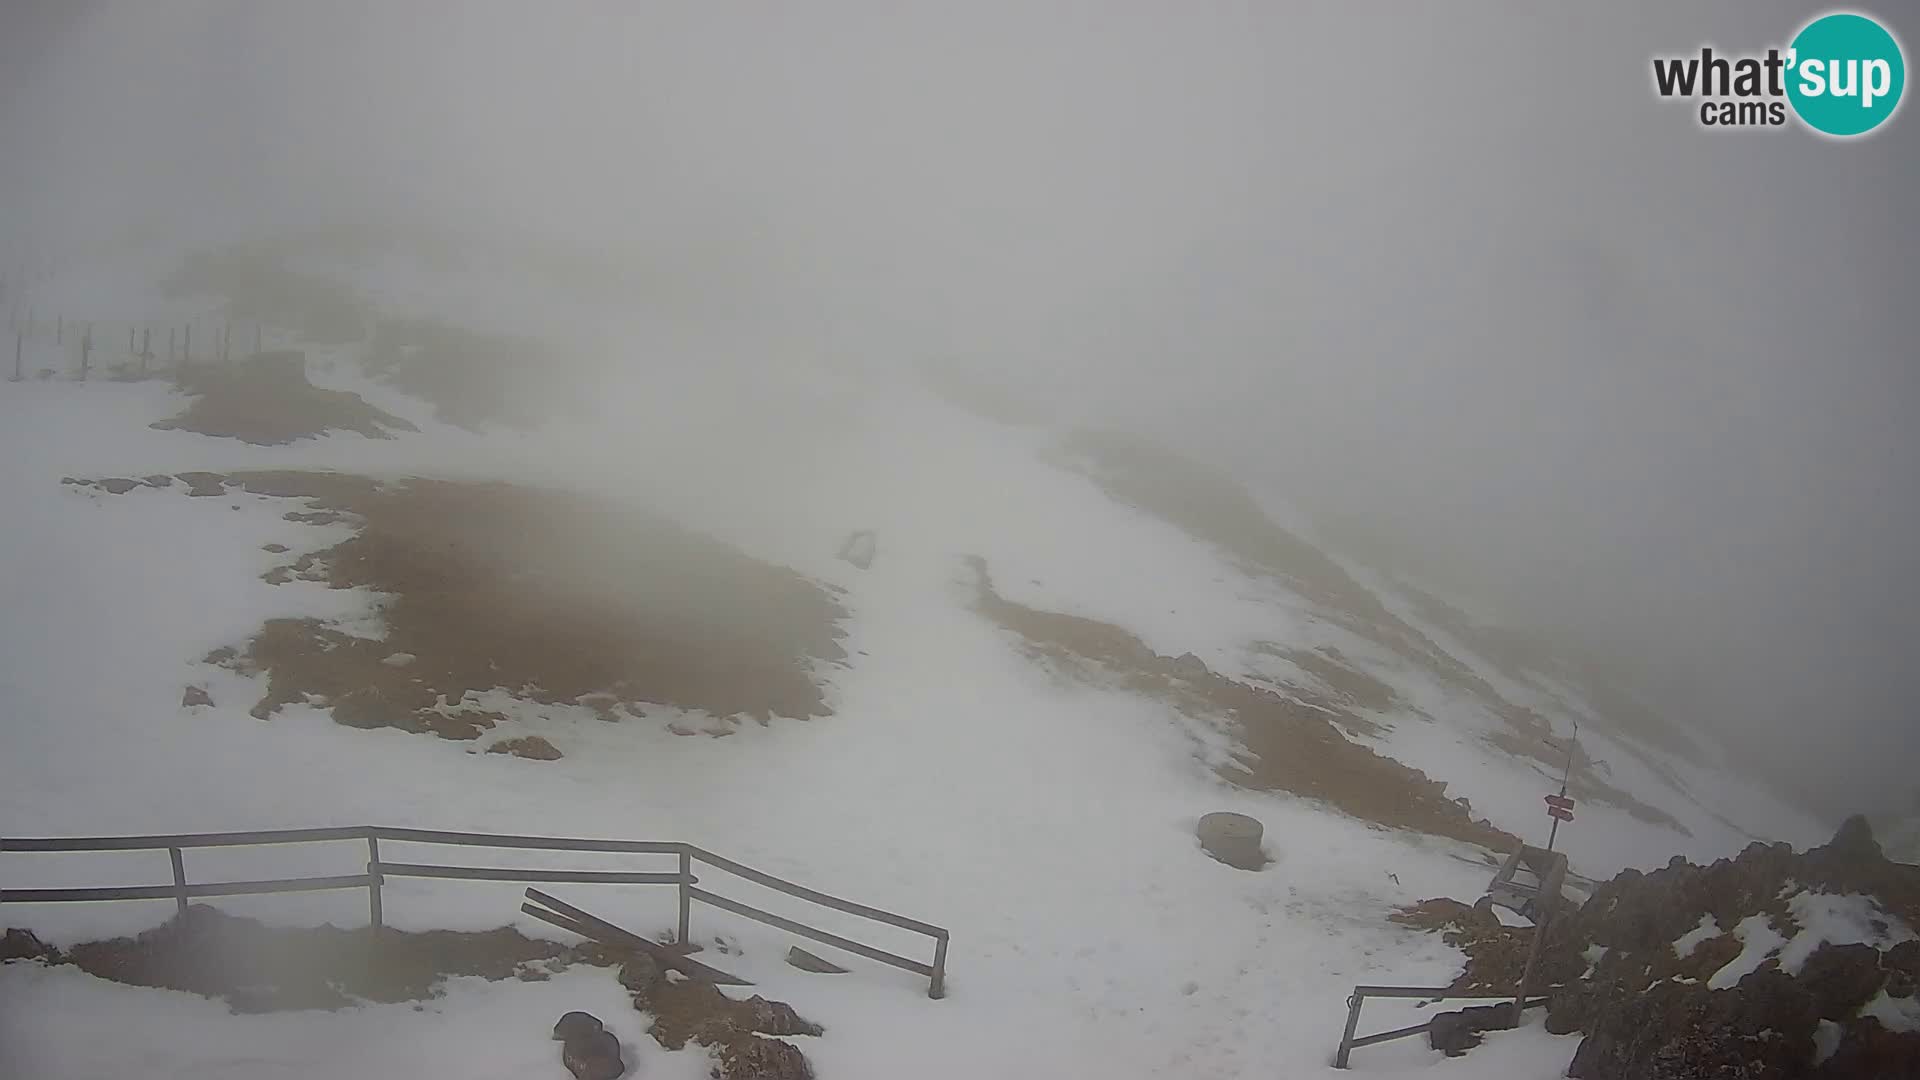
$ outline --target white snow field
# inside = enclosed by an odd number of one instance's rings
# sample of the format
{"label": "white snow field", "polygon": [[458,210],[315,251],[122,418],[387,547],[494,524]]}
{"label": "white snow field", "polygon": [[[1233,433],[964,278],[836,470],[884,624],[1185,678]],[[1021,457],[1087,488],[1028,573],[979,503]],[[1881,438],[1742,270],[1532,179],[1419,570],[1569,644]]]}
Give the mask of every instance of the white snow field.
{"label": "white snow field", "polygon": [[[914,1077],[1295,1077],[1327,1074],[1353,983],[1446,984],[1459,968],[1456,950],[1384,920],[1393,907],[1431,896],[1478,897],[1489,874],[1478,848],[1356,821],[1310,799],[1234,789],[1210,769],[1231,748],[1219,727],[1146,698],[1049,672],[970,607],[965,555],[982,556],[1009,600],[1118,622],[1168,656],[1191,651],[1228,676],[1261,677],[1252,642],[1364,647],[1294,597],[1161,519],[1113,501],[1083,475],[1042,461],[1053,434],[984,420],[900,377],[692,356],[677,375],[606,376],[595,411],[530,433],[474,433],[433,422],[430,408],[357,375],[351,349],[313,350],[312,377],[420,423],[421,433],[380,441],[348,433],[276,448],[147,427],[183,405],[164,382],[0,381],[0,835],[45,837],[353,824],[688,841],[768,872],[950,929],[949,996],[929,1001],[923,979],[820,948],[853,970],[841,976],[804,975],[781,962],[792,936],[712,909],[695,908],[695,934],[737,937],[746,951],[725,965],[828,1030],[799,1042],[823,1080]],[[632,502],[845,590],[848,665],[825,671],[831,717],[744,725],[733,738],[677,737],[662,716],[607,725],[585,708],[532,706],[501,695],[502,735],[542,733],[567,755],[551,763],[475,753],[474,744],[337,726],[322,712],[295,705],[265,723],[248,714],[261,688],[199,658],[247,638],[265,618],[305,614],[364,626],[371,597],[305,582],[265,584],[268,542],[315,551],[348,532],[283,521],[284,500],[142,489],[114,497],[60,479],[284,466],[554,484]],[[704,1076],[703,1051],[661,1051],[608,972],[579,968],[541,984],[454,979],[429,1003],[250,1016],[181,992],[125,987],[62,968],[0,967],[0,1077],[562,1076],[547,1033],[559,1012],[585,1007],[609,1021],[644,1077]],[[1807,844],[1827,830],[1726,773],[1689,766],[1684,792],[1609,749],[1613,781],[1686,822],[1690,837],[1593,806],[1559,836],[1581,874],[1734,853],[1755,835]],[[1549,778],[1474,738],[1491,720],[1463,695],[1403,668],[1378,668],[1422,714],[1384,715],[1377,749],[1442,780],[1496,824],[1542,842]],[[1454,1061],[1412,1039],[1355,1052],[1354,1073],[1391,1076],[1543,1078],[1561,1075],[1577,1040],[1546,1035],[1535,1022]],[[521,916],[511,885],[397,882],[386,887],[387,921],[407,929],[518,926],[540,937],[562,933]],[[0,854],[3,887],[159,883],[169,874],[159,853],[35,855]],[[0,920],[61,944],[153,927],[173,912],[161,902],[6,906]],[[350,845],[189,853],[195,879],[356,871],[365,850]],[[1259,874],[1228,869],[1198,850],[1194,820],[1219,809],[1258,817],[1275,862]],[[649,934],[672,927],[672,889],[573,885],[553,892]],[[222,899],[220,908],[278,923],[364,923],[364,893]],[[720,892],[886,948],[926,955],[928,942],[728,880]],[[852,529],[875,529],[879,557],[865,572],[832,557]],[[1416,1023],[1414,1007],[1373,1002],[1363,1031]],[[541,855],[556,866],[631,865],[610,857]],[[182,708],[186,685],[206,686],[216,705]],[[1625,740],[1588,715],[1582,739]]]}

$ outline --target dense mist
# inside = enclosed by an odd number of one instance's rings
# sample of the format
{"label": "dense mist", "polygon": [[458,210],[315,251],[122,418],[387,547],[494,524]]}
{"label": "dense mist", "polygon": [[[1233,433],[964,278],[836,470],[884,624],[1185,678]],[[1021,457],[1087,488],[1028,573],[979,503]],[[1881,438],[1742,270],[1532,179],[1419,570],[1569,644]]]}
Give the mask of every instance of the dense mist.
{"label": "dense mist", "polygon": [[[1911,105],[1872,138],[1837,143],[1800,130],[1711,133],[1649,86],[1654,53],[1781,44],[1818,8],[1794,3],[1598,7],[1101,4],[293,4],[168,0],[142,3],[9,3],[0,14],[0,268],[79,261],[133,242],[191,249],[320,224],[423,225],[571,253],[604,268],[627,314],[772,366],[803,359],[873,367],[951,364],[1011,389],[1063,424],[1119,425],[1155,435],[1309,511],[1327,543],[1604,660],[1676,722],[1728,731],[1751,760],[1825,812],[1910,807],[1920,738],[1920,432],[1920,309],[1919,145]],[[643,370],[698,362],[709,350],[608,350],[607,364]],[[1897,8],[1881,14],[1915,43],[1920,23]]]}

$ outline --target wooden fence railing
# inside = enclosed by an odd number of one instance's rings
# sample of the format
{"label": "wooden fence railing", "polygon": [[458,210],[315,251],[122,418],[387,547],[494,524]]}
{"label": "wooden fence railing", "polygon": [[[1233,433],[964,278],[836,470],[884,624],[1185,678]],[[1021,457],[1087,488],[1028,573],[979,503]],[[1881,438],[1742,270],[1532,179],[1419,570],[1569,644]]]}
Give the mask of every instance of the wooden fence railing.
{"label": "wooden fence railing", "polygon": [[[694,900],[928,978],[930,998],[943,998],[949,933],[943,928],[813,890],[681,842],[545,837],[366,826],[221,833],[74,838],[0,838],[0,852],[77,852],[167,850],[171,863],[173,882],[161,885],[66,888],[0,889],[0,904],[172,899],[183,914],[193,898],[367,888],[370,919],[375,928],[383,926],[382,884],[389,877],[528,882],[564,882],[674,885],[679,891],[677,942],[690,942],[690,907]],[[363,840],[369,853],[364,874],[192,883],[186,874],[184,851],[199,848],[297,844]],[[700,887],[692,871],[695,861],[807,902],[931,937],[936,945],[931,964],[901,956],[768,912]],[[673,872],[647,872],[487,867],[384,861],[379,841],[517,849],[677,855],[679,867]]]}

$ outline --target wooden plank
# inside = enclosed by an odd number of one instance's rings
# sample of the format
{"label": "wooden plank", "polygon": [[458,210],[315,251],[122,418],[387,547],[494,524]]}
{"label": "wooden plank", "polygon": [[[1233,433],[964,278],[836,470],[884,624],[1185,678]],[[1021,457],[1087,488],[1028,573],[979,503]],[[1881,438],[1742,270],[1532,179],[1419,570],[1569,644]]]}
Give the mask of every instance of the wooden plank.
{"label": "wooden plank", "polygon": [[558,870],[503,868],[477,868],[427,864],[381,862],[372,867],[372,872],[391,876],[472,880],[611,883],[677,885],[684,881],[678,873]]}
{"label": "wooden plank", "polygon": [[528,898],[574,920],[589,929],[594,939],[639,949],[647,953],[663,966],[693,978],[721,985],[752,986],[751,982],[680,955],[668,948],[564,903],[538,890],[528,888],[525,893]]}
{"label": "wooden plank", "polygon": [[766,887],[825,906],[938,938],[946,936],[947,931],[937,926],[819,892],[773,876],[693,846],[688,846],[689,853],[694,858]]}
{"label": "wooden plank", "polygon": [[689,893],[692,898],[708,904],[812,939],[900,969],[931,978],[935,969],[931,966],[847,939],[697,888],[689,888]]}
{"label": "wooden plank", "polygon": [[[371,879],[367,874],[340,876],[224,882],[183,886],[186,897],[245,895],[328,890],[365,887]],[[73,888],[69,889],[0,889],[0,903],[32,903],[156,899],[178,899],[182,891],[181,887],[170,884],[158,886]]]}
{"label": "wooden plank", "polygon": [[522,912],[588,939],[597,940],[589,928],[565,916],[536,906],[529,902],[523,902],[520,908]]}
{"label": "wooden plank", "polygon": [[0,889],[0,903],[37,903],[103,901],[149,899],[172,899],[176,897],[176,887],[170,884],[162,886],[73,888],[69,889]]}
{"label": "wooden plank", "polygon": [[686,846],[675,842],[564,838],[380,827],[376,826],[368,830],[376,837],[387,840],[467,846],[527,849],[678,854]]}
{"label": "wooden plank", "polygon": [[187,886],[188,896],[226,896],[318,891],[366,887],[373,880],[370,874],[223,882]]}
{"label": "wooden plank", "polygon": [[66,852],[264,845],[358,839],[364,838],[369,830],[363,826],[197,834],[162,834],[106,837],[66,838],[0,838],[0,851],[39,852]]}

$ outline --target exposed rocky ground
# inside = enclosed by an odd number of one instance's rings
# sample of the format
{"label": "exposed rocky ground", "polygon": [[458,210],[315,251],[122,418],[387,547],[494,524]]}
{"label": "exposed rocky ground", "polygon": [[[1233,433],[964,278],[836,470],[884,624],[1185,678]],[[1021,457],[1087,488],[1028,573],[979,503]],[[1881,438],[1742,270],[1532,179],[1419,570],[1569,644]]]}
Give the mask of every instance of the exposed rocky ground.
{"label": "exposed rocky ground", "polygon": [[[1221,676],[1190,653],[1177,658],[1160,655],[1124,628],[1078,616],[1038,610],[1006,599],[996,592],[984,560],[973,559],[979,612],[1021,637],[1031,656],[1063,668],[1116,680],[1126,689],[1170,702],[1191,715],[1217,717],[1230,724],[1245,749],[1236,766],[1221,769],[1223,779],[1256,790],[1282,790],[1317,799],[1354,816],[1380,824],[1464,840],[1504,851],[1519,843],[1516,838],[1475,817],[1467,800],[1447,797],[1445,785],[1345,737],[1329,717],[1340,714],[1336,702],[1281,694]],[[1361,726],[1365,720],[1347,714],[1346,722]]]}
{"label": "exposed rocky ground", "polygon": [[[1488,736],[1486,741],[1508,755],[1533,761],[1556,776],[1565,762],[1550,724],[1534,710],[1508,700],[1493,685],[1419,629],[1387,607],[1380,598],[1320,548],[1274,522],[1253,496],[1232,477],[1138,437],[1109,431],[1081,431],[1063,443],[1055,459],[1089,477],[1114,499],[1157,515],[1197,539],[1214,545],[1250,571],[1279,579],[1341,627],[1388,650],[1399,660],[1474,698],[1508,727]],[[1336,652],[1322,652],[1299,656],[1279,652],[1318,680],[1334,695],[1362,708],[1390,707],[1395,702],[1390,690]],[[1688,833],[1681,821],[1610,782],[1607,763],[1588,757],[1575,761],[1569,792],[1578,799],[1617,807],[1644,821]],[[1690,755],[1698,752],[1682,740],[1670,741],[1669,752]],[[1464,622],[1455,618],[1446,623],[1450,630]],[[1659,769],[1650,754],[1642,759]],[[1512,650],[1496,649],[1505,658]]]}
{"label": "exposed rocky ground", "polygon": [[182,413],[150,425],[160,430],[186,430],[210,436],[232,438],[258,445],[283,445],[337,431],[352,431],[371,438],[390,438],[394,432],[418,431],[414,424],[371,405],[355,393],[318,388],[285,364],[268,367],[249,360],[230,368],[203,367],[191,370],[181,381],[181,389],[194,398]]}
{"label": "exposed rocky ground", "polygon": [[[311,619],[271,619],[247,642],[217,651],[206,659],[268,680],[253,714],[265,720],[290,702],[324,706],[341,725],[393,728],[475,740],[503,718],[473,703],[474,696],[498,690],[541,705],[587,705],[608,722],[641,718],[652,705],[712,716],[712,734],[727,734],[740,719],[804,718],[828,713],[814,669],[846,658],[840,642],[843,609],[825,587],[669,522],[584,496],[503,484],[412,479],[386,484],[361,476],[316,472],[180,473],[189,497],[243,492],[298,501],[286,518],[313,524],[351,524],[356,535],[324,550],[299,556],[265,575],[274,584],[302,580],[378,593],[382,635],[370,638]],[[173,477],[68,482],[113,493],[175,485]],[[535,758],[558,756],[551,743],[519,740],[501,744],[500,752]]]}
{"label": "exposed rocky ground", "polygon": [[[1920,869],[1886,860],[1863,819],[1854,818],[1826,845],[1798,855],[1785,845],[1754,844],[1737,857],[1702,867],[1679,860],[1647,875],[1630,870],[1601,885],[1584,905],[1551,924],[1536,983],[1552,989],[1546,1027],[1556,1033],[1585,1033],[1567,1073],[1578,1080],[1688,1080],[1737,1077],[1746,1080],[1920,1077],[1920,1004],[1914,1001],[1920,978]],[[1455,988],[1499,992],[1516,988],[1532,930],[1501,927],[1493,915],[1444,898],[1425,902],[1396,916],[1396,921],[1440,931],[1469,957]],[[1865,925],[1840,936],[1869,938],[1836,943],[1802,914],[1836,902],[1864,912]]]}
{"label": "exposed rocky ground", "polygon": [[526,937],[510,927],[480,932],[432,931],[415,933],[389,929],[321,927],[313,928],[274,927],[195,904],[184,915],[135,936],[83,943],[63,952],[40,943],[24,930],[9,930],[1,959],[36,959],[55,964],[70,964],[97,977],[131,985],[175,989],[226,1001],[237,1013],[268,1012],[295,1009],[339,1009],[363,1002],[403,1002],[436,998],[448,976],[542,979],[573,964],[612,966],[622,958],[591,941],[574,947]]}
{"label": "exposed rocky ground", "polygon": [[0,939],[0,960],[69,964],[100,978],[131,985],[175,989],[226,1001],[235,1012],[252,1013],[304,1009],[340,1009],[366,1002],[408,1002],[439,997],[446,978],[457,976],[538,981],[574,965],[618,968],[618,979],[630,992],[636,1009],[653,1017],[648,1033],[665,1049],[680,1050],[690,1041],[712,1050],[718,1080],[809,1080],[813,1072],[800,1048],[780,1036],[819,1036],[823,1028],[799,1016],[790,1005],[758,996],[737,1001],[710,984],[672,977],[648,957],[588,941],[573,945],[526,937],[510,927],[478,932],[273,927],[197,904],[180,917],[139,935],[80,944],[64,951],[46,945],[25,930],[8,929]]}

